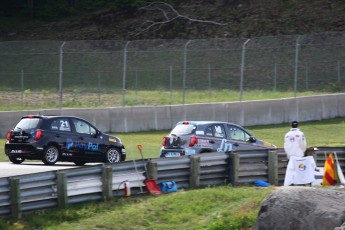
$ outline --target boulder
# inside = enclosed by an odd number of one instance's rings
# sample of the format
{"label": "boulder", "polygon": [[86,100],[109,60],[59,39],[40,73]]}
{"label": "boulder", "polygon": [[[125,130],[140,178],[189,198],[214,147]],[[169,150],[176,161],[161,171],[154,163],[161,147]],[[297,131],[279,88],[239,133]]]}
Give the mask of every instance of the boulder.
{"label": "boulder", "polygon": [[257,219],[255,224],[253,230],[303,230],[307,229],[322,230],[344,229],[345,211],[345,188],[335,189],[332,187],[318,188],[314,187],[296,186],[287,186],[278,188],[270,194],[260,203],[260,207]]}

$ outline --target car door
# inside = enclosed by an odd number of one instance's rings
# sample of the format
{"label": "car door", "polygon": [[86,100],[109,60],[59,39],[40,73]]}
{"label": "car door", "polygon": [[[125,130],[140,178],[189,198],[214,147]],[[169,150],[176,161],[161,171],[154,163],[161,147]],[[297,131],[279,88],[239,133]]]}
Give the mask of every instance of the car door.
{"label": "car door", "polygon": [[75,153],[75,149],[73,147],[74,131],[73,133],[72,127],[68,118],[61,117],[59,118],[53,119],[50,124],[49,130],[51,131],[51,135],[54,136],[54,139],[56,143],[58,143],[62,152],[61,153],[63,157],[71,157]]}
{"label": "car door", "polygon": [[74,145],[77,150],[80,157],[87,157],[85,158],[94,157],[99,157],[101,154],[101,149],[105,147],[103,145],[103,141],[98,135],[97,137],[98,132],[97,129],[87,122],[83,120],[76,118],[71,118],[74,127],[75,133]]}
{"label": "car door", "polygon": [[225,129],[223,124],[213,124],[211,125],[206,127],[204,131],[204,137],[199,139],[198,138],[198,143],[203,144],[204,148],[208,147],[211,151],[218,152],[227,152],[232,150],[231,145],[228,143]]}
{"label": "car door", "polygon": [[260,149],[255,143],[256,142],[250,142],[251,135],[245,130],[238,126],[230,124],[226,124],[229,142],[232,144],[232,149],[235,150],[241,150]]}

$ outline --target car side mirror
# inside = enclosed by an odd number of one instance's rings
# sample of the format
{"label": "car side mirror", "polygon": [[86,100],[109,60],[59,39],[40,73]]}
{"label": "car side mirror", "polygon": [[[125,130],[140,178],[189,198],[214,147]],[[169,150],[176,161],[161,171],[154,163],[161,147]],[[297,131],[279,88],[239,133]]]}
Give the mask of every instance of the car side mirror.
{"label": "car side mirror", "polygon": [[247,140],[251,143],[253,143],[257,141],[257,140],[254,136],[250,136],[249,140]]}
{"label": "car side mirror", "polygon": [[99,135],[100,131],[96,130],[96,132],[94,133],[92,133],[92,137],[95,138]]}

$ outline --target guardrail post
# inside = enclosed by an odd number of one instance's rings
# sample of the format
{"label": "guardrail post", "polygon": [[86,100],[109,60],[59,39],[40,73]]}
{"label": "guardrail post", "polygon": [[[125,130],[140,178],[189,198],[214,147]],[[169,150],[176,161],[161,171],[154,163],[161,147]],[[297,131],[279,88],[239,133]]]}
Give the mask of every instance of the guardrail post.
{"label": "guardrail post", "polygon": [[152,179],[157,180],[158,178],[158,171],[157,162],[153,162],[152,160],[149,160],[147,164],[148,164],[147,167],[148,165],[147,169],[148,168],[147,174],[148,178],[146,179]]}
{"label": "guardrail post", "polygon": [[65,172],[57,172],[57,185],[58,203],[58,207],[64,208],[67,207],[68,203],[67,185],[67,177]]}
{"label": "guardrail post", "polygon": [[268,179],[269,183],[273,184],[274,185],[278,185],[279,181],[278,170],[278,157],[276,151],[268,151]]}
{"label": "guardrail post", "polygon": [[10,183],[11,189],[10,187],[11,195],[11,214],[14,219],[19,219],[22,217],[21,206],[20,186],[20,179],[18,178],[10,178]]}
{"label": "guardrail post", "polygon": [[111,199],[112,197],[112,167],[110,166],[103,166],[102,169],[102,179],[103,201],[107,201]]}
{"label": "guardrail post", "polygon": [[239,172],[240,158],[238,153],[230,152],[229,157],[228,166],[229,164],[229,173],[228,177],[229,183],[230,185],[234,186],[238,184],[239,176]]}
{"label": "guardrail post", "polygon": [[192,156],[191,157],[190,173],[190,177],[189,184],[190,188],[194,188],[199,187],[200,183],[200,156],[194,155]]}

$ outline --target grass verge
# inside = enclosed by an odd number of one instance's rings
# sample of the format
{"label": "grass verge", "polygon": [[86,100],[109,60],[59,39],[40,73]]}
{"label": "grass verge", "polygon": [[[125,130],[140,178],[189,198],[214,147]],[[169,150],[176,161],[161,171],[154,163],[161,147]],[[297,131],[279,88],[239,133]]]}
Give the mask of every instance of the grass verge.
{"label": "grass verge", "polygon": [[69,229],[73,230],[96,229],[134,229],[139,230],[154,229],[199,229],[211,230],[226,229],[249,229],[255,222],[258,212],[259,204],[264,198],[268,194],[275,189],[273,186],[267,189],[252,187],[240,187],[219,186],[185,191],[181,190],[175,193],[164,194],[157,196],[146,195],[127,198],[115,198],[108,202],[92,202],[75,205],[65,209],[58,209],[42,211],[24,215],[22,219],[17,221],[0,218],[0,229],[47,229],[52,230]]}

